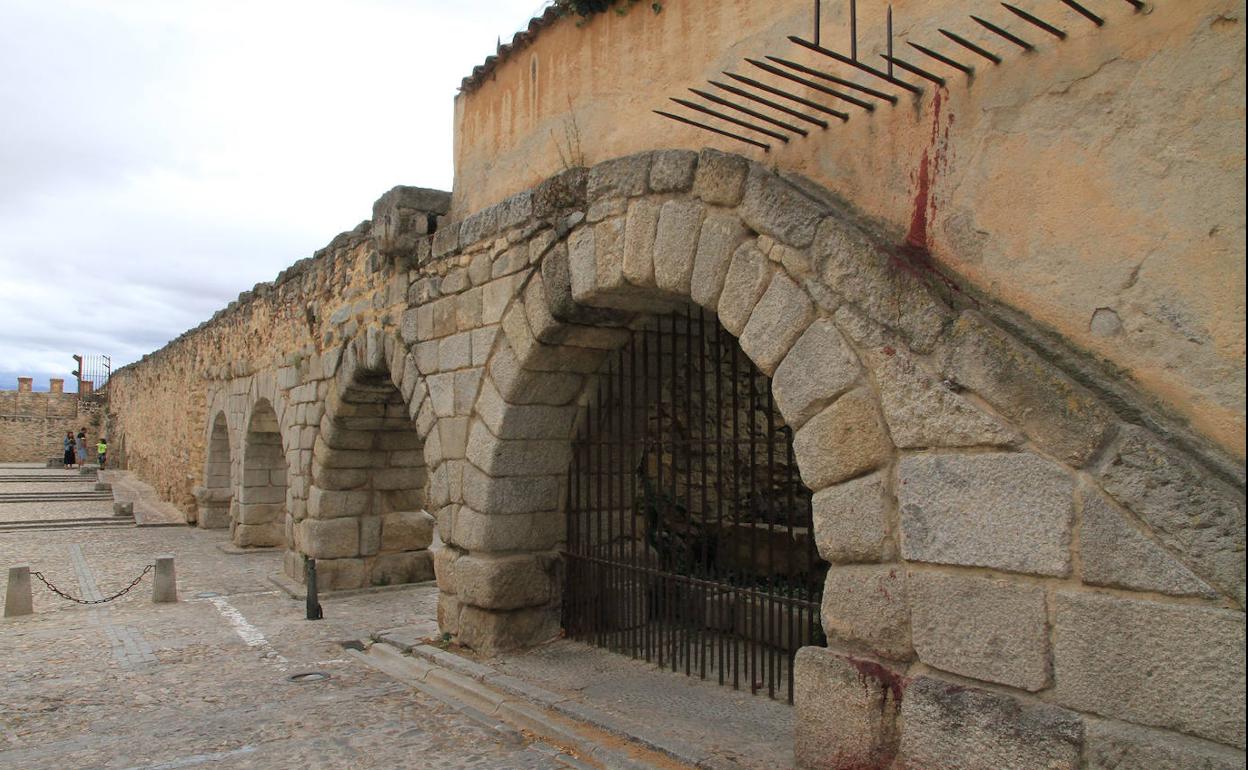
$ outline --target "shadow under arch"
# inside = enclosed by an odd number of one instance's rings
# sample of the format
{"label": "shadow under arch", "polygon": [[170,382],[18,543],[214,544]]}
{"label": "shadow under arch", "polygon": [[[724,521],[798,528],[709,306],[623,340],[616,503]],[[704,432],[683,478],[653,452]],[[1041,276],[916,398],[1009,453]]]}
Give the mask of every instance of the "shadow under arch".
{"label": "shadow under arch", "polygon": [[194,492],[198,504],[197,527],[208,529],[223,529],[230,526],[232,505],[234,497],[233,464],[230,433],[225,410],[218,410],[213,418],[209,432],[204,473],[204,485]]}
{"label": "shadow under arch", "polygon": [[[681,284],[639,286],[612,280],[597,266],[577,270],[573,254],[584,251],[574,232],[568,244],[557,244],[519,290],[502,317],[502,332],[489,359],[470,421],[466,463],[462,467],[462,499],[439,512],[449,551],[439,558],[440,616],[444,631],[457,634],[463,643],[486,652],[540,643],[560,634],[563,602],[562,553],[568,544],[569,462],[583,411],[593,398],[592,389],[608,358],[632,338],[635,329],[656,317],[701,305],[735,348],[740,337],[742,357],[754,363],[764,380],[774,374],[784,353],[816,318],[810,299],[794,303],[802,317],[776,328],[746,328],[754,305],[774,286],[784,303],[803,290],[755,248],[741,258],[743,276],[719,277],[720,288],[711,300],[690,289],[691,276],[686,273]],[[817,404],[805,403],[799,408],[777,396],[776,420],[794,428],[847,387]],[[806,522],[802,551],[808,565],[821,564]],[[723,248],[728,256],[750,239],[740,224]],[[807,606],[802,624],[821,639],[815,612]],[[786,461],[801,467],[802,458],[785,445]],[[878,406],[868,415],[883,436]],[[858,377],[858,362],[850,361],[849,384]],[[614,468],[605,473],[631,473],[631,469]]]}
{"label": "shadow under arch", "polygon": [[244,434],[242,454],[242,475],[236,516],[231,519],[231,538],[236,546],[267,547],[283,545],[288,479],[288,472],[279,419],[273,405],[268,398],[261,397],[252,406]]}
{"label": "shadow under arch", "polygon": [[[423,446],[387,354],[387,341],[377,329],[370,329],[346,346],[335,380],[327,396],[320,431],[312,451],[312,476],[306,516],[295,524],[296,551],[317,560],[319,586],[330,590],[426,581],[434,576],[430,549],[435,521],[424,509],[427,478]],[[290,577],[302,580],[301,566],[288,561],[286,569]]]}

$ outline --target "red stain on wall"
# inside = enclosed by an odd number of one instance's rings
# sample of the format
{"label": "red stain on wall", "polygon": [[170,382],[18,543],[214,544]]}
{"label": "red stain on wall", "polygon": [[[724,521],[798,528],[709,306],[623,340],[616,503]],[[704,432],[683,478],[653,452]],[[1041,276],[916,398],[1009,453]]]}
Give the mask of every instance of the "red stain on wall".
{"label": "red stain on wall", "polygon": [[928,146],[924,148],[916,175],[916,189],[913,201],[910,225],[905,239],[898,249],[896,261],[902,268],[926,282],[934,278],[951,290],[960,294],[961,290],[954,281],[943,273],[933,259],[930,249],[931,237],[928,227],[937,210],[937,199],[933,191],[933,187],[940,174],[947,168],[948,158],[949,130],[953,122],[953,114],[947,114],[942,123],[942,111],[945,93],[942,89],[937,89],[932,102],[932,128]]}

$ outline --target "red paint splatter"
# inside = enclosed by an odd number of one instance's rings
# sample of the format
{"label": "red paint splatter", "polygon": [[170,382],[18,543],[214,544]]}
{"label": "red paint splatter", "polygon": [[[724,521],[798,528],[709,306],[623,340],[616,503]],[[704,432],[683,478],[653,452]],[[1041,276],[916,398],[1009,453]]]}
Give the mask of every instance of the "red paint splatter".
{"label": "red paint splatter", "polygon": [[[904,677],[873,661],[851,657],[847,657],[848,662],[855,667],[859,674],[859,678],[865,688],[873,681],[891,695],[895,706],[900,706],[907,682]],[[882,710],[888,708],[887,695],[882,701],[881,706]]]}
{"label": "red paint splatter", "polygon": [[924,148],[916,177],[916,190],[913,202],[910,226],[904,241],[897,250],[894,260],[900,267],[926,283],[932,279],[937,280],[952,292],[961,293],[960,287],[939,268],[930,251],[929,221],[936,213],[937,201],[933,188],[937,175],[946,169],[948,161],[947,152],[950,128],[954,119],[952,114],[948,115],[942,128],[942,110],[945,91],[938,89],[934,95],[932,109],[933,113],[931,133],[928,147]]}

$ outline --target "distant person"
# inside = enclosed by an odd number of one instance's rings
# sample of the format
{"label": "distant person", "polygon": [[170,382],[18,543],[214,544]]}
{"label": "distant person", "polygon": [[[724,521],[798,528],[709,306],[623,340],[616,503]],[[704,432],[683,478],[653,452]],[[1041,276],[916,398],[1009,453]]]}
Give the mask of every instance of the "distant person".
{"label": "distant person", "polygon": [[76,437],[76,447],[77,460],[79,467],[85,467],[88,454],[86,440],[85,428],[81,428]]}
{"label": "distant person", "polygon": [[63,458],[64,464],[67,469],[72,469],[75,464],[75,441],[72,432],[67,432],[63,441]]}
{"label": "distant person", "polygon": [[98,463],[100,470],[105,468],[108,447],[105,437],[101,437],[96,447],[98,459]]}

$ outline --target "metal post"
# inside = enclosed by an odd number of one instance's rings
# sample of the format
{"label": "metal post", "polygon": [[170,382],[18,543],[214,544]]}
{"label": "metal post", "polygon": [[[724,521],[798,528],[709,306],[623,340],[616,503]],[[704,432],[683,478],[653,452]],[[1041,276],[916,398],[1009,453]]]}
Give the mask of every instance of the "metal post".
{"label": "metal post", "polygon": [[305,555],[306,611],[306,620],[318,620],[323,619],[323,611],[318,599],[317,579],[315,559],[309,558]]}
{"label": "metal post", "polygon": [[176,578],[175,574],[174,559],[173,555],[166,555],[155,558],[155,576],[153,586],[153,603],[168,603],[177,602]]}
{"label": "metal post", "polygon": [[4,612],[4,617],[13,617],[32,614],[33,610],[32,592],[30,578],[30,569],[28,565],[14,566],[9,569]]}

